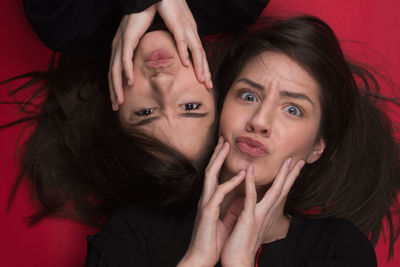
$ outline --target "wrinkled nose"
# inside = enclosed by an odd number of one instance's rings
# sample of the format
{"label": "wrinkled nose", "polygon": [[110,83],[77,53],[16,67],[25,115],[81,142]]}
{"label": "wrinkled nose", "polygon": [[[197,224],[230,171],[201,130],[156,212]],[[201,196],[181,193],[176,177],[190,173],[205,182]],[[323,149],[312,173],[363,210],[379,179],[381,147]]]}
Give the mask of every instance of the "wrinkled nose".
{"label": "wrinkled nose", "polygon": [[150,81],[153,87],[157,90],[164,94],[169,92],[172,86],[174,81],[174,77],[172,74],[164,73],[158,73],[151,77]]}

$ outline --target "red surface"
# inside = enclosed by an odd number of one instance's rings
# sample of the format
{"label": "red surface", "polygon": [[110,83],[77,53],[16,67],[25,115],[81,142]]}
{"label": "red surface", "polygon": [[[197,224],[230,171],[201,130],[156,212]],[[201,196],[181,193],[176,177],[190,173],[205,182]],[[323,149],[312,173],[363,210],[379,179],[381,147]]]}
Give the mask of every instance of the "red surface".
{"label": "red surface", "polygon": [[[10,189],[17,173],[14,161],[15,155],[15,148],[20,128],[0,132],[0,266],[82,266],[86,251],[85,236],[96,230],[64,219],[52,218],[46,219],[32,227],[27,227],[26,222],[23,218],[34,211],[34,202],[30,199],[29,185],[25,184],[19,190],[15,201],[10,211],[6,214],[6,206]],[[382,72],[389,74],[396,84],[400,85],[400,1],[394,0],[377,1],[367,0],[305,0],[301,1],[291,0],[272,0],[266,12],[276,14],[294,14],[305,13],[317,15],[327,21],[338,35],[339,39],[344,41],[345,50],[354,58],[367,63]],[[21,1],[11,0],[2,0],[0,4],[0,33],[1,39],[0,48],[0,81],[17,74],[36,69],[42,70],[46,69],[51,52],[42,45],[30,28],[24,16]],[[397,241],[394,260],[386,263],[387,248],[382,238],[376,249],[379,267],[400,266],[400,243]],[[15,108],[0,106],[0,123],[16,117]],[[399,128],[400,117],[393,114],[400,114],[400,109],[392,111],[393,119]],[[0,86],[0,99],[4,100],[6,96],[4,91],[12,85]]]}

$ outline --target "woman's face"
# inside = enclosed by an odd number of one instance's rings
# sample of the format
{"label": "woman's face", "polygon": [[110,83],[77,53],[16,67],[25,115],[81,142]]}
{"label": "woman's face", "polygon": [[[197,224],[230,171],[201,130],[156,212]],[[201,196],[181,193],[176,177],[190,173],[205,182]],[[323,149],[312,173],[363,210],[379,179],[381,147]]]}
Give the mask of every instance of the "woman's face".
{"label": "woman's face", "polygon": [[321,106],[319,98],[319,84],[300,65],[286,55],[276,52],[264,52],[247,63],[232,85],[225,99],[220,120],[220,133],[230,144],[230,152],[225,162],[224,169],[231,175],[247,168],[250,164],[254,166],[256,180],[256,184],[261,185],[268,184],[272,182],[282,164],[288,157],[292,157],[292,167],[298,160],[302,159],[309,163],[316,161],[323,152],[325,145],[324,140],[318,137],[321,114]]}
{"label": "woman's face", "polygon": [[124,85],[125,95],[125,100],[119,111],[119,117],[123,127],[127,129],[135,127],[177,149],[191,160],[200,154],[209,141],[209,131],[215,119],[215,107],[212,92],[197,80],[192,65],[185,67],[180,61],[174,39],[167,31],[155,31],[145,34],[136,49],[133,61],[134,81],[133,86]]}

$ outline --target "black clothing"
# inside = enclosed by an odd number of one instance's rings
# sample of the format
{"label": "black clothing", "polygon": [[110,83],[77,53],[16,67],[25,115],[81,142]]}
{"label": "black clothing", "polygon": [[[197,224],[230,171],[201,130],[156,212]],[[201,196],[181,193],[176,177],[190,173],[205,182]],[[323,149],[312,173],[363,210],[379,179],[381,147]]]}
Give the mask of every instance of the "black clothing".
{"label": "black clothing", "polygon": [[[44,44],[55,51],[68,52],[84,52],[103,51],[110,48],[111,43],[123,15],[142,11],[159,0],[118,0],[95,0],[23,0],[25,13],[32,27]],[[258,17],[270,0],[186,0],[192,12],[198,27],[199,36],[229,31],[253,23]]]}
{"label": "black clothing", "polygon": [[[195,210],[185,212],[169,209],[162,209],[148,210],[129,207],[120,211],[113,216],[105,227],[99,234],[88,237],[88,250],[86,267],[103,266],[176,266],[188,248],[195,218]],[[262,245],[261,252],[258,261],[258,266],[274,266],[284,267],[288,266],[331,267],[362,266],[362,267],[377,266],[374,250],[367,238],[354,226],[346,220],[333,218],[315,219],[310,219],[296,213],[293,218],[286,238]]]}

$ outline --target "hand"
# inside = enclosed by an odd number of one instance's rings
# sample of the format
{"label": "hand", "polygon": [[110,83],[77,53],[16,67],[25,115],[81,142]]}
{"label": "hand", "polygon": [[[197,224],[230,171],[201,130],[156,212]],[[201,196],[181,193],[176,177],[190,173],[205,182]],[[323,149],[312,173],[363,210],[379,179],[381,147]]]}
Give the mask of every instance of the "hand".
{"label": "hand", "polygon": [[[304,161],[299,161],[290,171],[290,163],[291,159],[289,158],[282,165],[272,185],[260,201],[257,204],[257,195],[254,180],[254,168],[250,166],[247,171],[245,186],[245,198],[242,204],[243,209],[232,232],[224,245],[221,255],[221,261],[223,266],[254,266],[255,255],[261,244],[264,240],[268,240],[272,241],[277,239],[277,233],[271,233],[271,230],[285,220],[283,212],[287,196],[290,189],[304,164]],[[240,206],[240,200],[233,203],[233,205]]]}
{"label": "hand", "polygon": [[145,33],[151,24],[157,10],[163,19],[166,25],[173,35],[176,41],[179,55],[183,65],[188,66],[190,62],[187,49],[189,48],[192,54],[196,76],[199,82],[203,83],[208,89],[212,88],[211,76],[208,65],[207,59],[197,32],[197,27],[192,14],[185,0],[163,0],[158,3],[151,6],[142,12],[125,15],[122,19],[112,43],[112,53],[110,63],[108,76],[110,95],[113,111],[118,110],[120,105],[124,102],[123,79],[124,74],[129,86],[133,86],[134,80],[133,65],[132,60],[134,51],[138,44],[140,39]]}
{"label": "hand", "polygon": [[189,247],[185,255],[178,266],[214,266],[220,258],[221,250],[225,241],[232,229],[236,219],[228,215],[221,221],[219,218],[220,212],[220,206],[226,194],[231,191],[242,182],[245,176],[243,171],[226,182],[218,186],[218,181],[219,173],[223,163],[229,152],[229,143],[222,144],[224,139],[220,138],[208,165],[206,172],[202,195],[198,204],[198,210],[193,233]]}
{"label": "hand", "polygon": [[132,60],[134,51],[139,42],[139,41],[151,24],[154,18],[156,11],[155,4],[144,10],[144,11],[123,16],[120,24],[112,42],[112,51],[108,75],[110,95],[113,110],[116,111],[124,101],[123,80],[123,74],[124,72],[129,86],[133,84],[134,77]]}
{"label": "hand", "polygon": [[185,0],[162,0],[156,4],[157,13],[159,13],[167,27],[173,35],[177,45],[178,51],[182,64],[186,66],[190,64],[188,53],[188,47],[191,52],[194,64],[195,73],[197,78],[200,83],[204,83],[205,87],[209,89],[213,87],[211,80],[211,76],[208,65],[207,58],[197,31],[197,26],[192,14]]}

